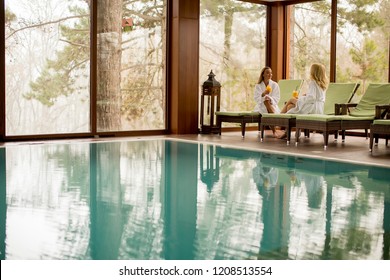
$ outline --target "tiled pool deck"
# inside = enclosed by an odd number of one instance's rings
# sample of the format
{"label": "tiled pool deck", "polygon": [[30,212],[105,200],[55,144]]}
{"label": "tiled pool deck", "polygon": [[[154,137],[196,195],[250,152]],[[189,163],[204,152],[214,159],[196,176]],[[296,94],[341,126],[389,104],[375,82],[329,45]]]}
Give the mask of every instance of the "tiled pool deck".
{"label": "tiled pool deck", "polygon": [[[351,162],[390,167],[390,144],[386,148],[384,139],[379,139],[379,145],[375,146],[372,153],[369,152],[369,140],[364,137],[356,136],[346,136],[346,141],[343,143],[340,136],[338,141],[333,141],[333,134],[329,138],[329,144],[326,150],[323,149],[323,138],[322,134],[311,134],[309,138],[301,137],[298,145],[295,145],[294,132],[292,132],[292,140],[290,145],[286,145],[286,141],[278,139],[273,137],[271,131],[266,131],[264,141],[260,143],[259,132],[252,130],[247,130],[244,138],[241,137],[241,132],[237,131],[231,132],[223,132],[222,135],[212,134],[193,134],[179,135],[157,136],[157,138],[170,138],[191,141],[207,142],[222,145],[245,149],[273,152],[291,155],[297,155],[313,157],[325,159],[331,159]],[[0,143],[0,147],[9,145],[32,144],[50,142],[105,141],[129,139],[143,139],[156,138],[156,136],[144,136],[140,137],[102,138],[45,141],[41,140],[34,142],[12,142]]]}
{"label": "tiled pool deck", "polygon": [[[298,146],[295,145],[295,139],[291,141],[291,145],[287,145],[285,140],[281,140],[273,137],[270,131],[266,132],[264,141],[260,142],[258,131],[247,131],[244,139],[239,132],[223,132],[221,136],[209,134],[172,136],[175,138],[210,142],[223,145],[227,145],[247,149],[264,150],[272,153],[272,151],[285,154],[290,154],[313,157],[317,157],[325,159],[333,159],[367,164],[380,165],[390,167],[390,144],[386,148],[384,139],[379,139],[379,145],[375,146],[372,153],[369,152],[369,140],[364,137],[354,136],[346,136],[346,141],[342,143],[340,135],[338,141],[334,142],[334,135],[329,136],[329,144],[326,150],[323,149],[323,138],[322,134],[311,134],[309,139],[301,136]],[[296,136],[293,131],[292,136]]]}

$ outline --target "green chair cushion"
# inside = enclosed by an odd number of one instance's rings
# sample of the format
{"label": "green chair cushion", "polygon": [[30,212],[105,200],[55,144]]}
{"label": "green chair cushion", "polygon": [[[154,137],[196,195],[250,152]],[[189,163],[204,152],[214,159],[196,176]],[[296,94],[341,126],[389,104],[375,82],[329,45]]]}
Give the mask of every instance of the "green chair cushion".
{"label": "green chair cushion", "polygon": [[356,83],[330,83],[326,92],[326,97],[324,107],[324,114],[334,114],[335,112],[335,104],[342,104],[349,103],[356,91],[360,84]]}
{"label": "green chair cushion", "polygon": [[337,117],[341,118],[340,119],[340,120],[345,121],[355,121],[370,120],[374,120],[374,116],[369,116],[365,117],[365,116],[358,117],[347,115],[338,115]]}
{"label": "green chair cushion", "polygon": [[351,116],[362,117],[375,116],[375,105],[385,105],[390,104],[390,83],[385,83],[377,84],[371,83],[367,88],[365,93],[362,97],[355,109],[352,110],[350,114]]}
{"label": "green chair cushion", "polygon": [[301,115],[297,115],[296,118],[298,120],[317,121],[325,122],[330,121],[334,121],[341,120],[340,115],[332,115],[314,114],[305,114]]}
{"label": "green chair cushion", "polygon": [[280,90],[280,99],[278,105],[280,109],[282,109],[284,105],[292,96],[293,91],[300,91],[304,82],[304,80],[298,80],[300,79],[295,80],[289,79],[282,79],[278,81],[278,83]]}
{"label": "green chair cushion", "polygon": [[217,115],[224,116],[237,116],[235,117],[244,116],[258,116],[261,114],[258,112],[249,111],[233,112],[222,112],[218,111],[214,113]]}
{"label": "green chair cushion", "polygon": [[268,113],[264,113],[263,115],[262,113],[262,118],[272,118],[289,119],[295,119],[297,115],[298,114],[276,114]]}
{"label": "green chair cushion", "polygon": [[390,125],[390,119],[377,119],[379,120],[374,120],[373,124],[382,125]]}

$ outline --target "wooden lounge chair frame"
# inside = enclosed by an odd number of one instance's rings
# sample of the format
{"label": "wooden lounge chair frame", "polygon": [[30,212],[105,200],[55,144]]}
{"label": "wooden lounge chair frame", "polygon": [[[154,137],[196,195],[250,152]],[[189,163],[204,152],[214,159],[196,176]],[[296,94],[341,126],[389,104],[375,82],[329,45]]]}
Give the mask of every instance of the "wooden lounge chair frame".
{"label": "wooden lounge chair frame", "polygon": [[[350,108],[357,107],[358,104],[354,103],[344,104],[335,104],[335,113],[334,117],[321,115],[313,116],[297,116],[296,129],[311,129],[322,132],[324,136],[324,149],[326,149],[328,145],[328,138],[330,133],[335,133],[335,139],[337,140],[338,131],[342,131],[342,141],[345,141],[346,130],[353,129],[364,129],[365,131],[366,138],[368,138],[368,130],[375,119],[383,119],[386,115],[388,111],[388,105],[374,105],[363,97],[361,100],[360,104],[364,103],[363,107],[366,107],[361,115],[355,113],[350,115],[346,114],[350,111]],[[390,103],[390,90],[389,93],[385,92],[385,96],[376,96],[383,102]],[[371,97],[374,96],[375,88],[385,86],[390,88],[390,84],[371,84],[372,90]],[[296,145],[299,140],[296,136]],[[372,109],[374,113],[370,113]]]}
{"label": "wooden lounge chair frame", "polygon": [[378,145],[379,139],[380,138],[384,138],[385,140],[385,145],[388,146],[388,141],[390,137],[390,119],[381,120],[383,119],[379,120],[374,120],[370,127],[370,136],[369,151],[372,152],[374,141],[375,139],[375,145]]}
{"label": "wooden lounge chair frame", "polygon": [[[217,126],[219,129],[219,135],[221,135],[222,127],[222,122],[235,123],[239,123],[241,127],[241,134],[243,138],[245,137],[246,123],[258,123],[258,131],[260,131],[260,127],[262,115],[260,113],[251,111],[226,112],[216,111]],[[281,97],[279,103],[279,107],[283,107],[284,103],[291,95],[293,90],[301,91],[300,90],[304,82],[304,80],[279,80],[278,84],[279,84],[281,92]],[[293,86],[286,86],[286,89],[283,89],[283,83],[290,82]]]}
{"label": "wooden lounge chair frame", "polygon": [[245,136],[245,131],[247,122],[248,123],[257,123],[258,125],[258,130],[260,130],[261,116],[261,114],[257,112],[216,112],[217,122],[217,126],[219,129],[219,135],[221,135],[222,126],[222,122],[239,123],[241,127],[241,134],[244,139]]}
{"label": "wooden lounge chair frame", "polygon": [[[297,118],[298,114],[264,114],[261,125],[260,129],[261,131],[260,136],[260,140],[263,141],[264,137],[264,126],[269,125],[284,127],[286,132],[287,144],[288,145],[290,144],[291,136],[291,132],[293,127],[297,127]],[[324,140],[327,146],[328,139],[329,132],[334,132],[337,139],[337,132],[340,128],[340,124],[325,122],[315,122],[311,119],[307,121],[302,120],[301,124],[304,128],[306,136],[309,136],[310,130],[314,130],[325,131]],[[329,86],[345,85],[347,87],[351,87],[347,93],[349,94],[346,99],[346,102],[350,102],[360,85],[359,83],[333,83]],[[332,119],[331,109],[326,109],[326,113],[328,114],[328,120]],[[335,112],[340,109],[337,108],[337,104],[334,104]],[[310,117],[312,115],[304,115]],[[327,116],[327,115],[320,115],[323,116]],[[299,134],[296,135],[299,137]]]}

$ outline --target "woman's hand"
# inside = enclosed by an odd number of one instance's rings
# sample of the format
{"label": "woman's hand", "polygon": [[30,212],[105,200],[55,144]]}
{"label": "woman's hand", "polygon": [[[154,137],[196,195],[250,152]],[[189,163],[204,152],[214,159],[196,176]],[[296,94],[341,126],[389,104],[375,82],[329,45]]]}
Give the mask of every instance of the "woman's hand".
{"label": "woman's hand", "polygon": [[266,88],[264,92],[263,91],[262,96],[263,98],[266,94],[267,95],[272,92],[272,90],[271,86],[267,85],[269,86],[266,86]]}
{"label": "woman's hand", "polygon": [[267,94],[267,97],[266,95],[264,100],[268,100],[272,106],[272,103],[273,105],[272,100]]}

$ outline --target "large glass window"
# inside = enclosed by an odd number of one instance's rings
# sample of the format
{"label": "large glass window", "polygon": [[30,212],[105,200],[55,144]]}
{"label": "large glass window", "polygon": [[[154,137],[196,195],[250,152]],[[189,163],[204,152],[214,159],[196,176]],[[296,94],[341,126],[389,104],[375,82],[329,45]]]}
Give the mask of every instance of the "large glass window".
{"label": "large glass window", "polygon": [[357,98],[363,93],[369,83],[374,82],[388,82],[389,57],[390,19],[390,3],[388,0],[376,1],[362,1],[358,3],[352,0],[338,0],[338,7],[337,20],[338,26],[337,30],[336,71],[336,82],[360,82],[360,86]]}
{"label": "large glass window", "polygon": [[62,1],[58,0],[21,0],[15,1],[5,0],[5,42],[6,74],[6,135],[15,135],[88,132],[90,128],[89,92],[90,70],[89,56],[90,50],[90,12],[89,1],[81,0]]}
{"label": "large glass window", "polygon": [[330,8],[331,0],[299,4],[291,6],[291,11],[290,24],[291,28],[290,39],[290,67],[289,78],[294,79],[309,79],[310,64],[314,63],[321,63],[325,65],[329,75],[330,57],[330,48],[331,12]]}
{"label": "large glass window", "polygon": [[[80,133],[89,133],[93,131],[90,108],[96,105],[97,132],[165,129],[166,117],[165,79],[166,11],[166,0],[157,1],[103,0],[96,1],[84,0],[27,0],[13,1],[5,0],[6,66],[6,136],[23,135]],[[90,71],[91,67],[91,2],[97,6],[97,63],[92,65],[97,68],[96,91],[92,87]],[[96,104],[90,104],[91,93],[96,95]]]}
{"label": "large glass window", "polygon": [[211,69],[215,75],[215,79],[221,83],[221,111],[253,110],[255,104],[253,97],[254,86],[257,81],[261,68],[265,66],[265,47],[266,25],[266,7],[262,5],[247,3],[241,1],[227,0],[221,1],[205,0],[201,0],[200,31],[200,74],[199,72],[200,86],[207,79]]}
{"label": "large glass window", "polygon": [[97,41],[97,131],[104,131],[142,130],[165,129],[165,54],[166,20],[166,0],[156,1],[98,0]]}

